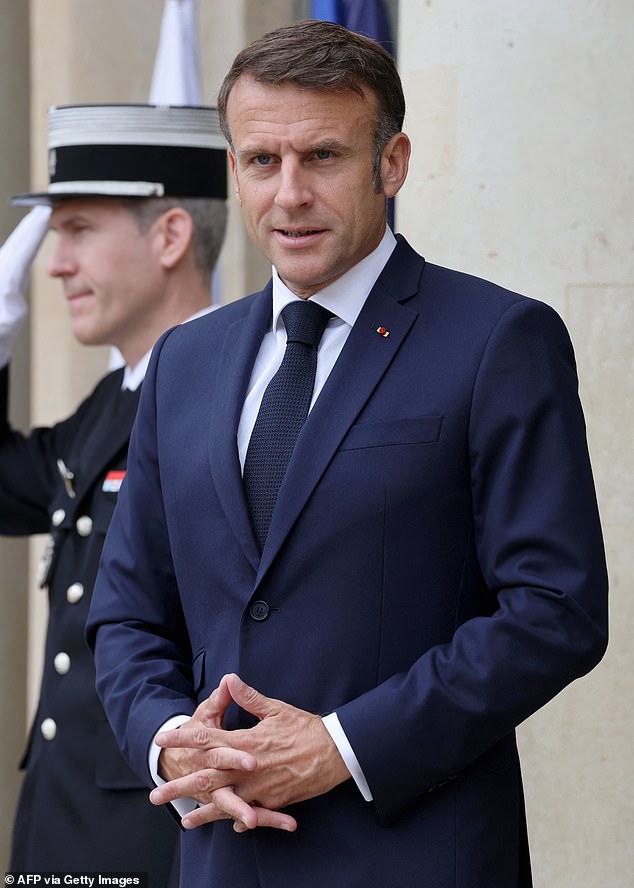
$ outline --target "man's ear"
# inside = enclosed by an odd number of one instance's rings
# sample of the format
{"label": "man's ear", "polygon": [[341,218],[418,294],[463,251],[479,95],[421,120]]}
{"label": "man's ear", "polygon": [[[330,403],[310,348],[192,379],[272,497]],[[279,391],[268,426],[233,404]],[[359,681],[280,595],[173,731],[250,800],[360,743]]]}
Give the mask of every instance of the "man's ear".
{"label": "man's ear", "polygon": [[385,196],[389,198],[395,196],[402,186],[407,176],[411,146],[409,139],[402,131],[393,135],[383,150],[381,156],[381,179]]}
{"label": "man's ear", "polygon": [[193,236],[193,220],[187,211],[179,207],[174,207],[164,212],[154,223],[155,242],[159,251],[159,260],[164,269],[172,269],[181,261],[191,244]]}
{"label": "man's ear", "polygon": [[237,172],[237,166],[235,157],[230,148],[228,152],[229,165],[234,193],[239,205],[242,206],[242,203],[240,195],[240,189]]}

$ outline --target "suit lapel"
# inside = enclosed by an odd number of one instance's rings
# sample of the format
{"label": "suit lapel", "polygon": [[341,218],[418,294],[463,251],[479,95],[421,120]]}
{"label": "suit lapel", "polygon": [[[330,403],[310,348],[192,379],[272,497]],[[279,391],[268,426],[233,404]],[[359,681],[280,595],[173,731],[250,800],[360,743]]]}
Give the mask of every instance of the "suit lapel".
{"label": "suit lapel", "polygon": [[[425,262],[400,238],[398,245],[369,295],[344,347],[301,432],[279,493],[268,536],[259,566],[257,582],[263,577],[344,437],[396,355],[418,315],[417,309],[405,304],[417,291]],[[390,332],[387,337],[378,332],[378,327]]]}
{"label": "suit lapel", "polygon": [[225,336],[219,365],[223,377],[217,386],[218,398],[211,416],[209,457],[212,475],[221,505],[234,534],[251,565],[256,571],[260,556],[251,525],[245,498],[237,447],[237,430],[253,366],[272,315],[272,290],[270,282],[266,289],[254,297],[247,317],[236,321],[228,330]]}

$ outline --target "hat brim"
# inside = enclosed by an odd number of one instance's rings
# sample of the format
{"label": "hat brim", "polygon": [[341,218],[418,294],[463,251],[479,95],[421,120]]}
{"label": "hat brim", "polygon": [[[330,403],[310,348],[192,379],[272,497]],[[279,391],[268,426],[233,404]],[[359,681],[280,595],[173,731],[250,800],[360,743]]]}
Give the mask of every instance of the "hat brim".
{"label": "hat brim", "polygon": [[44,192],[38,193],[28,193],[16,195],[10,199],[10,203],[14,206],[18,206],[31,207],[39,205],[45,205],[52,206],[52,201],[51,196]]}
{"label": "hat brim", "polygon": [[56,201],[61,199],[98,197],[131,198],[163,197],[165,192],[163,184],[155,182],[140,182],[94,181],[74,182],[70,181],[51,184],[47,191],[18,194],[11,198],[11,203],[16,206],[52,205]]}

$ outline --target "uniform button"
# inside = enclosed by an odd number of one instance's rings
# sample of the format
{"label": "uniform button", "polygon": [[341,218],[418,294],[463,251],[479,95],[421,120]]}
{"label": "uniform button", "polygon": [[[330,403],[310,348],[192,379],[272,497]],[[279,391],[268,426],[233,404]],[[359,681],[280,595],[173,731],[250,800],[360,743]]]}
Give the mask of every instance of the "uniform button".
{"label": "uniform button", "polygon": [[64,509],[59,508],[54,511],[51,517],[51,519],[53,526],[58,527],[65,520],[66,514]]}
{"label": "uniform button", "polygon": [[70,668],[70,659],[69,655],[65,652],[59,652],[54,659],[54,667],[58,674],[63,675],[67,674]]}
{"label": "uniform button", "polygon": [[51,718],[47,718],[42,721],[41,726],[41,732],[44,738],[49,741],[54,739],[56,735],[57,726],[55,721]]}
{"label": "uniform button", "polygon": [[66,593],[67,601],[72,604],[76,603],[83,597],[84,591],[84,587],[80,582],[76,582],[69,586]]}
{"label": "uniform button", "polygon": [[268,604],[262,600],[253,601],[249,611],[252,618],[257,621],[263,621],[267,619],[270,612],[270,608]]}
{"label": "uniform button", "polygon": [[78,534],[83,537],[87,537],[91,534],[93,525],[92,519],[88,516],[85,515],[78,518],[76,522],[76,529]]}

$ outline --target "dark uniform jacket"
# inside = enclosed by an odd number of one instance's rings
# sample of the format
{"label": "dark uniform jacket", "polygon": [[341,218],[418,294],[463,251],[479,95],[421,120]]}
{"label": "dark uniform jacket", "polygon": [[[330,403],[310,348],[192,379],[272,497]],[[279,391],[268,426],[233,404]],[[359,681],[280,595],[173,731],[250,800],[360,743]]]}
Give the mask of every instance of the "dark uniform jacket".
{"label": "dark uniform jacket", "polygon": [[132,871],[152,873],[150,884],[159,888],[168,885],[178,842],[178,828],[172,818],[149,803],[147,789],[122,759],[94,688],[94,665],[82,635],[105,534],[117,499],[117,488],[125,468],[129,437],[138,401],[138,392],[121,392],[122,370],[107,375],[71,417],[50,428],[38,428],[26,437],[11,429],[7,420],[8,368],[0,370],[0,533],[10,535],[50,533],[53,546],[41,570],[48,592],[50,609],[40,699],[23,763],[25,775],[14,827],[11,869],[33,871]]}

